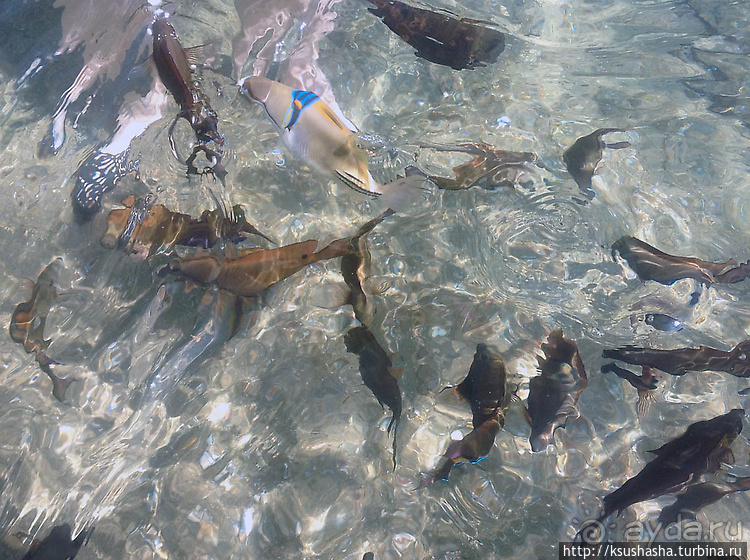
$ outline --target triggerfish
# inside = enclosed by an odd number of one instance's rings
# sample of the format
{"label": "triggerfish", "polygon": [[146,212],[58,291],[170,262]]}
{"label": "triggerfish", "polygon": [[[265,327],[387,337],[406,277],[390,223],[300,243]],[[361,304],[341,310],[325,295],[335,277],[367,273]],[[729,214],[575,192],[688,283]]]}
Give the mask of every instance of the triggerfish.
{"label": "triggerfish", "polygon": [[505,411],[510,401],[506,385],[507,376],[504,362],[499,354],[486,345],[479,343],[467,378],[454,388],[455,392],[470,403],[473,417],[473,430],[460,440],[452,442],[443,456],[441,463],[436,470],[422,475],[418,488],[424,487],[438,480],[447,480],[453,466],[464,463],[476,463],[483,459],[493,447],[495,438],[504,423]]}
{"label": "triggerfish", "polygon": [[396,465],[396,445],[397,429],[402,410],[402,397],[397,378],[400,377],[401,368],[393,368],[391,358],[378,342],[371,332],[364,325],[349,330],[343,338],[348,352],[353,353],[359,356],[359,369],[363,382],[372,392],[382,407],[387,405],[393,414],[387,428],[389,434],[393,431],[394,440],[393,447],[393,465],[395,471]]}
{"label": "triggerfish", "polygon": [[293,89],[283,84],[261,77],[247,77],[242,82],[240,92],[250,99],[263,105],[269,117],[277,127],[284,141],[290,149],[320,171],[332,175],[354,190],[371,197],[383,197],[383,202],[395,211],[413,204],[413,198],[429,188],[429,183],[423,175],[412,175],[381,186],[370,174],[367,155],[354,132],[348,128],[327,104],[315,92]]}
{"label": "triggerfish", "polygon": [[[620,513],[631,505],[659,497],[665,494],[674,494],[692,486],[704,474],[718,471],[721,463],[730,463],[734,460],[730,446],[742,430],[744,413],[743,409],[734,409],[728,413],[705,421],[701,421],[691,424],[682,435],[651,451],[655,456],[639,473],[626,481],[621,487],[604,497],[602,512],[598,520],[584,525],[578,533],[578,538],[584,538],[588,532],[587,528],[593,525],[598,525],[613,513]],[[668,511],[665,518],[671,515]]]}
{"label": "triggerfish", "polygon": [[529,392],[526,411],[526,417],[531,427],[530,443],[533,452],[542,450],[554,442],[554,431],[559,427],[564,427],[568,418],[576,413],[577,401],[587,384],[586,373],[575,342],[565,339],[560,328],[550,333],[547,344],[542,344],[543,357],[538,358],[541,374],[530,381]]}
{"label": "triggerfish", "polygon": [[596,195],[592,187],[592,178],[598,164],[601,160],[604,148],[617,149],[629,147],[630,143],[626,141],[608,144],[602,140],[602,136],[615,132],[619,132],[623,129],[611,128],[601,128],[583,137],[577,139],[572,146],[563,153],[563,162],[583,193],[592,198]]}

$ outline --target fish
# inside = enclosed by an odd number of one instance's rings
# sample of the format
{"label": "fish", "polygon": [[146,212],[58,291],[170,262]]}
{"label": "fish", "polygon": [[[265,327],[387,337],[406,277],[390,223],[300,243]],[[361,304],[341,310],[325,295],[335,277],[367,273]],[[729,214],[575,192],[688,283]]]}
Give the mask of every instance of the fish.
{"label": "fish", "polygon": [[73,560],[77,555],[81,547],[85,545],[93,532],[93,528],[85,529],[78,534],[75,539],[72,539],[71,529],[68,523],[53,527],[47,537],[40,541],[35,541],[22,560]]}
{"label": "fish", "polygon": [[448,480],[449,474],[454,466],[465,463],[476,464],[487,456],[493,447],[495,439],[501,428],[499,417],[489,419],[474,429],[460,440],[452,442],[444,454],[439,467],[434,471],[422,475],[417,489],[425,487],[438,480]]}
{"label": "fish", "polygon": [[679,279],[690,278],[707,285],[715,283],[734,283],[739,282],[750,276],[750,262],[739,264],[733,259],[720,263],[707,262],[696,258],[675,256],[663,252],[639,239],[629,236],[623,236],[612,245],[612,256],[617,252],[625,260],[633,271],[643,280],[653,280],[664,285],[670,285]]}
{"label": "fish", "polygon": [[387,428],[387,434],[393,433],[393,466],[396,470],[396,452],[397,430],[402,410],[402,397],[397,378],[400,374],[400,370],[393,367],[392,360],[367,327],[359,326],[349,330],[344,337],[344,342],[348,352],[359,355],[359,370],[363,382],[371,391],[382,407],[386,406],[392,411],[392,416]]}
{"label": "fish", "polygon": [[30,300],[17,305],[12,315],[9,330],[10,337],[15,342],[22,344],[27,353],[33,353],[40,368],[50,379],[53,384],[53,396],[60,402],[65,403],[65,393],[69,385],[77,379],[71,378],[63,379],[59,377],[52,371],[51,366],[58,364],[45,353],[51,341],[44,338],[44,330],[47,318],[57,296],[57,285],[61,271],[64,267],[62,259],[58,258],[51,262],[40,274],[33,288]]}
{"label": "fish", "polygon": [[472,422],[475,427],[481,426],[485,421],[491,418],[501,418],[500,410],[503,406],[507,406],[509,394],[506,390],[506,381],[507,375],[504,361],[498,352],[485,344],[481,343],[477,345],[473,361],[468,374],[462,382],[454,388],[458,395],[469,402],[472,410]]}
{"label": "fish", "polygon": [[676,522],[695,519],[697,512],[704,507],[720,500],[727,495],[738,492],[750,491],[750,477],[742,477],[730,483],[720,485],[708,482],[694,484],[688,487],[686,491],[678,495],[674,503],[662,509],[658,519],[659,523],[664,527]]}
{"label": "fish", "polygon": [[435,144],[425,143],[420,144],[420,148],[427,148],[439,151],[460,152],[467,153],[473,156],[472,160],[454,167],[455,178],[436,176],[428,177],[440,188],[446,190],[462,190],[477,185],[487,189],[493,189],[502,184],[515,184],[520,176],[524,173],[527,165],[536,163],[537,158],[536,154],[529,152],[517,152],[500,150],[481,142],[479,143],[464,143],[453,146],[443,146]]}
{"label": "fish", "polygon": [[267,240],[273,241],[247,221],[242,206],[236,204],[228,214],[220,207],[211,211],[205,210],[198,219],[185,214],[171,211],[164,205],[150,203],[149,198],[138,201],[131,197],[122,202],[127,207],[113,210],[107,216],[107,227],[100,244],[108,248],[121,247],[128,253],[144,257],[164,253],[171,253],[176,245],[209,249],[221,239],[238,244],[246,239],[245,234],[257,235]]}
{"label": "fish", "polygon": [[604,519],[614,512],[621,512],[631,505],[667,494],[678,492],[703,474],[716,471],[731,453],[730,445],[742,430],[743,409],[735,409],[709,420],[701,421],[691,424],[682,435],[651,451],[655,456],[639,473],[625,482],[621,487],[603,498],[603,509],[600,519]]}
{"label": "fish", "polygon": [[674,376],[681,376],[692,371],[698,372],[711,371],[723,372],[741,378],[750,378],[750,340],[738,343],[730,352],[703,346],[696,348],[682,348],[671,350],[664,350],[638,347],[630,345],[615,349],[607,349],[603,351],[603,357],[617,360],[636,365],[653,367]]}
{"label": "fish", "polygon": [[[200,48],[186,49],[182,47],[175,30],[166,17],[157,17],[152,24],[153,46],[153,59],[159,78],[181,108],[169,129],[168,136],[171,150],[176,159],[187,164],[187,174],[197,174],[212,173],[224,183],[226,171],[221,161],[223,153],[225,140],[218,130],[218,115],[211,106],[208,96],[203,92],[193,74],[190,60],[196,50]],[[198,143],[194,148],[190,156],[185,160],[179,155],[174,139],[174,129],[179,118],[183,118],[190,124]],[[213,164],[200,172],[194,164],[196,157],[202,150]],[[210,149],[205,145],[213,141],[219,150]]]}
{"label": "fish", "polygon": [[479,343],[477,347],[470,369],[465,379],[452,389],[463,399],[468,401],[471,405],[473,430],[461,439],[451,443],[443,456],[440,464],[436,470],[422,475],[418,488],[424,487],[438,480],[447,480],[453,466],[464,463],[476,463],[483,459],[493,447],[495,438],[504,424],[505,411],[510,403],[510,393],[507,389],[507,374],[504,361],[498,352],[485,344]]}
{"label": "fish", "polygon": [[79,223],[89,222],[101,208],[102,199],[105,193],[115,188],[122,178],[131,173],[138,174],[139,170],[140,157],[135,160],[128,161],[129,149],[114,155],[100,149],[96,149],[80,163],[76,173],[75,184],[71,195],[75,220]]}
{"label": "fish", "polygon": [[416,49],[416,56],[437,64],[449,67],[455,70],[471,69],[494,63],[505,48],[505,38],[503,33],[489,27],[478,25],[479,21],[467,18],[458,18],[448,13],[440,13],[411,6],[396,0],[369,0],[375,7],[368,10],[380,18],[387,27],[407,43]]}
{"label": "fish", "polygon": [[339,239],[331,243],[322,250],[315,252],[318,242],[314,240],[310,240],[272,249],[255,248],[242,251],[239,257],[220,261],[217,257],[207,254],[188,256],[175,259],[159,271],[160,276],[173,273],[203,285],[214,284],[220,288],[239,296],[252,297],[279,281],[288,277],[312,263],[342,256],[348,249],[349,239]]}
{"label": "fish", "polygon": [[342,256],[341,265],[341,272],[349,291],[346,303],[351,304],[357,319],[362,325],[370,327],[376,311],[373,305],[369,300],[363,288],[363,284],[369,271],[370,255],[366,242],[367,235],[382,221],[394,213],[389,209],[376,218],[367,222],[350,238],[347,252]]}
{"label": "fish", "polygon": [[602,157],[603,149],[621,149],[631,146],[627,141],[608,144],[602,140],[602,136],[615,132],[622,132],[624,129],[612,128],[600,128],[590,134],[577,139],[572,146],[563,153],[563,160],[569,172],[583,193],[592,198],[596,195],[592,187],[592,178],[595,172],[596,168]]}
{"label": "fish", "polygon": [[248,77],[241,80],[240,93],[249,99],[262,105],[270,119],[276,126],[283,140],[290,149],[322,173],[330,174],[355,191],[370,197],[380,197],[386,205],[396,211],[412,204],[413,197],[429,189],[426,185],[426,178],[418,173],[383,185],[375,181],[370,173],[367,155],[354,132],[347,127],[327,104],[314,92],[294,89],[283,84],[261,77]]}
{"label": "fish", "polygon": [[644,318],[645,323],[657,330],[665,332],[678,332],[684,329],[684,323],[680,320],[665,314],[659,313],[647,313]]}
{"label": "fish", "polygon": [[563,337],[562,329],[558,329],[550,333],[547,344],[542,344],[543,357],[538,358],[539,366],[541,374],[530,380],[529,393],[525,415],[531,427],[530,443],[533,452],[542,450],[554,442],[554,431],[560,427],[564,427],[569,417],[575,414],[578,398],[587,385],[587,379],[583,363],[579,355],[576,343]]}
{"label": "fish", "polygon": [[601,370],[602,373],[613,372],[619,377],[629,382],[638,391],[638,401],[636,407],[637,413],[639,417],[644,416],[648,410],[650,402],[653,398],[653,391],[657,388],[658,378],[654,375],[651,366],[642,366],[642,375],[640,376],[613,363],[602,365]]}

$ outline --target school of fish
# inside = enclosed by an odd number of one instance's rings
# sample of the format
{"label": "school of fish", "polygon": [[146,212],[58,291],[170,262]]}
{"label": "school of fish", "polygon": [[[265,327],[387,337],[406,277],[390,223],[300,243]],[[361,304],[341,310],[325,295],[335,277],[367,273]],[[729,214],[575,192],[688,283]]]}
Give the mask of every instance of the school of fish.
{"label": "school of fish", "polygon": [[[214,207],[196,218],[156,203],[156,193],[121,199],[114,191],[126,175],[146,172],[127,147],[113,154],[112,142],[96,146],[75,172],[71,196],[75,219],[82,228],[103,208],[109,208],[99,246],[148,263],[153,268],[154,282],[169,285],[182,283],[218,296],[206,296],[214,316],[228,325],[210,342],[220,348],[242,328],[245,314],[269,288],[281,282],[294,282],[294,275],[314,263],[338,258],[345,294],[337,304],[351,306],[354,326],[341,333],[341,345],[354,356],[362,381],[379,405],[391,413],[385,431],[392,439],[390,458],[394,472],[399,462],[399,438],[407,421],[400,380],[409,374],[409,363],[389,353],[387,334],[374,319],[384,312],[373,304],[368,283],[371,259],[367,236],[388,219],[416,208],[436,189],[459,190],[517,184],[525,169],[538,161],[535,153],[502,151],[479,140],[459,139],[452,145],[419,144],[419,150],[470,155],[472,160],[453,167],[454,177],[429,176],[414,168],[403,169],[403,176],[382,185],[371,176],[367,146],[359,132],[317,93],[258,75],[238,79],[244,112],[261,106],[291,153],[321,173],[369,199],[378,200],[386,210],[346,232],[336,233],[322,248],[316,238],[282,245],[248,222],[243,207],[226,203],[223,185],[228,174],[222,161],[233,140],[220,134],[221,120],[195,73],[203,50],[184,48],[175,29],[180,20],[157,13],[147,25],[152,38],[150,62],[157,78],[178,108],[168,129],[169,150],[188,175],[210,175],[221,180],[208,187]],[[414,493],[429,492],[459,466],[477,464],[491,453],[509,415],[521,415],[528,423],[528,450],[537,454],[556,446],[555,434],[581,415],[579,400],[590,381],[576,343],[559,328],[549,332],[545,340],[534,341],[537,375],[528,380],[525,404],[518,395],[523,378],[507,367],[501,352],[486,343],[478,343],[468,373],[448,394],[436,393],[433,397],[459,409],[462,419],[454,425],[466,433],[434,450],[435,466],[415,475]],[[666,525],[691,518],[703,507],[750,488],[750,477],[719,478],[720,469],[736,462],[730,446],[742,431],[745,413],[738,403],[726,403],[727,413],[681,426],[682,436],[664,440],[641,471],[601,498],[600,515],[576,528],[579,540],[590,541],[589,527],[641,502],[672,494],[676,501],[662,509],[659,520]],[[503,33],[486,24],[393,1],[371,0],[369,11],[427,61],[461,71],[496,62],[506,46]],[[631,345],[603,350],[602,374],[613,373],[638,391],[637,416],[646,416],[662,381],[657,372],[677,377],[706,371],[750,379],[750,340],[736,341],[734,348],[650,348]],[[612,261],[628,267],[641,281],[669,285],[686,278],[715,290],[750,277],[750,263],[704,261],[695,257],[670,255],[633,236],[625,236],[611,244]],[[33,358],[52,383],[51,395],[64,406],[80,406],[66,397],[76,378],[57,375],[61,365],[48,353],[50,342],[44,335],[45,323],[63,286],[64,258],[43,266],[26,301],[19,302],[11,316],[9,335]],[[630,139],[607,143],[601,138],[614,134],[627,135],[626,128],[600,128],[574,141],[561,157],[571,177],[589,202],[597,194],[591,183],[604,150],[632,148]],[[63,550],[66,558],[73,558],[95,530],[93,526],[72,537],[69,525],[59,525],[42,541],[35,541],[23,558],[48,558],[47,547]],[[195,142],[187,159],[181,155],[174,127],[183,118],[193,131]],[[655,311],[646,315],[646,322],[667,333],[680,330],[679,320]],[[54,134],[40,144],[50,153],[58,149],[63,139]],[[155,391],[161,378],[155,372],[141,392]],[[642,369],[640,375],[616,364],[616,360]],[[252,239],[266,245],[241,249]],[[201,154],[206,158],[205,168],[195,165]]]}

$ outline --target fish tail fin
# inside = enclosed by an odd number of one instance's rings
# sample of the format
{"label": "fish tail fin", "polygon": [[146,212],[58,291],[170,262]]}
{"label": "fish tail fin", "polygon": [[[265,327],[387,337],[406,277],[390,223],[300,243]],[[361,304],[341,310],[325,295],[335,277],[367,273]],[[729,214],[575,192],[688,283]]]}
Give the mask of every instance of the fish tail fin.
{"label": "fish tail fin", "polygon": [[70,377],[64,379],[59,377],[51,371],[50,365],[59,363],[52,360],[46,363],[40,363],[40,367],[49,377],[53,384],[53,395],[60,403],[65,403],[65,393],[70,384],[77,380],[76,378]]}
{"label": "fish tail fin", "polygon": [[401,178],[381,186],[382,195],[380,199],[386,207],[394,212],[414,216],[430,210],[435,204],[437,187],[430,179],[423,175],[416,174]]}
{"label": "fish tail fin", "polygon": [[388,432],[390,432],[392,426],[393,436],[392,456],[393,466],[393,471],[396,472],[397,462],[396,458],[397,452],[397,435],[398,421],[394,412],[394,414],[388,428]]}

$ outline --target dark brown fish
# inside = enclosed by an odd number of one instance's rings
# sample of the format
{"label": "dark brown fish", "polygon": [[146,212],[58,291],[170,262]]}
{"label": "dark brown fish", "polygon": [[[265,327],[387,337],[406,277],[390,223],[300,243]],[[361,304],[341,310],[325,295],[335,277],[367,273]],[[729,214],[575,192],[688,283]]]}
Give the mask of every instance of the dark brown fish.
{"label": "dark brown fish", "polygon": [[383,220],[394,213],[390,208],[378,217],[368,222],[361,227],[350,240],[347,252],[342,256],[341,265],[341,272],[349,291],[347,302],[352,305],[356,317],[365,327],[370,327],[376,309],[369,300],[363,288],[363,284],[369,271],[370,261],[370,255],[366,242],[367,235]]}
{"label": "dark brown fish", "polygon": [[57,296],[57,288],[60,272],[63,267],[62,259],[57,258],[41,272],[34,286],[30,300],[17,305],[12,316],[9,331],[12,340],[23,345],[26,353],[33,353],[42,371],[49,376],[53,384],[53,396],[63,403],[66,389],[76,379],[70,378],[62,379],[53,373],[51,366],[57,363],[46,355],[46,350],[51,341],[44,338],[44,333],[47,317]]}
{"label": "dark brown fish", "polygon": [[[204,151],[211,158],[215,159],[214,170],[218,167],[220,179],[224,170],[221,161],[224,139],[218,132],[218,116],[211,106],[209,99],[200,88],[193,74],[189,58],[189,51],[182,47],[174,29],[166,18],[158,16],[152,25],[154,62],[159,76],[180,107],[180,112],[169,130],[168,136],[173,153],[178,160],[183,161],[179,156],[172,136],[176,122],[181,117],[188,121],[196,136],[198,143],[189,159],[189,171],[198,172],[193,163],[199,151]],[[219,147],[219,151],[215,151],[203,145],[213,141]]]}
{"label": "dark brown fish", "polygon": [[93,528],[83,530],[74,540],[72,537],[70,525],[64,524],[55,527],[50,531],[49,535],[41,541],[35,541],[22,560],[73,560],[77,555],[81,547],[87,542],[93,531]]}
{"label": "dark brown fish", "polygon": [[621,487],[605,497],[601,520],[607,517],[614,512],[620,512],[631,505],[669,493],[676,493],[705,473],[715,472],[731,453],[730,445],[742,430],[743,409],[735,409],[726,414],[704,421],[697,422],[689,426],[683,435],[668,442],[652,452],[656,457],[650,462],[635,476],[626,481]]}
{"label": "dark brown fish", "polygon": [[705,284],[720,283],[734,283],[739,282],[750,276],[750,261],[739,265],[733,258],[721,264],[708,262],[695,258],[670,255],[661,251],[639,239],[629,236],[624,236],[612,245],[612,255],[617,251],[642,280],[653,280],[665,285],[670,285],[679,279],[691,278]]}
{"label": "dark brown fish", "polygon": [[439,151],[461,152],[473,155],[473,160],[453,167],[455,178],[449,178],[438,176],[429,177],[439,188],[447,190],[462,190],[477,185],[487,189],[491,189],[504,184],[512,185],[518,182],[518,178],[525,172],[527,165],[536,163],[537,155],[529,152],[516,152],[499,150],[483,143],[465,143],[454,146],[444,146],[433,144],[421,144],[420,147],[433,149]]}
{"label": "dark brown fish", "polygon": [[176,245],[210,248],[221,238],[236,244],[246,239],[245,234],[258,235],[271,241],[246,220],[244,211],[240,205],[234,206],[229,217],[223,210],[204,211],[198,219],[185,214],[171,211],[161,204],[151,205],[142,201],[136,201],[131,197],[122,202],[127,208],[112,210],[107,217],[107,229],[101,240],[102,245],[109,248],[122,247],[129,253],[133,253],[144,257],[172,251]]}
{"label": "dark brown fish", "polygon": [[273,284],[292,275],[312,263],[341,256],[348,250],[349,238],[336,240],[316,253],[317,241],[311,240],[268,250],[258,248],[246,250],[237,258],[220,261],[217,257],[207,254],[184,257],[173,260],[160,274],[172,272],[204,285],[214,284],[223,289],[240,296],[255,296]]}
{"label": "dark brown fish", "polygon": [[343,339],[348,352],[359,355],[359,366],[360,374],[364,383],[372,392],[382,407],[387,405],[393,414],[387,428],[388,434],[392,431],[394,436],[393,453],[393,459],[394,471],[396,467],[396,432],[402,409],[402,398],[400,390],[391,359],[369,330],[363,326],[350,329]]}
{"label": "dark brown fish", "polygon": [[453,466],[463,463],[477,463],[487,455],[492,448],[496,435],[504,424],[505,412],[510,402],[510,393],[507,389],[507,376],[504,362],[499,354],[486,345],[479,343],[470,370],[466,378],[453,389],[471,404],[474,429],[462,439],[451,443],[443,456],[440,466],[434,471],[422,476],[419,487],[424,487],[438,480],[447,480]]}
{"label": "dark brown fish", "polygon": [[475,427],[481,426],[486,420],[491,418],[500,419],[501,427],[504,421],[504,417],[501,413],[501,408],[507,406],[509,395],[506,390],[506,380],[507,376],[504,361],[500,355],[486,345],[481,343],[477,345],[473,361],[467,376],[455,389],[458,394],[470,403],[473,417],[472,422]]}
{"label": "dark brown fish", "polygon": [[630,143],[626,141],[608,144],[602,140],[602,136],[614,132],[621,132],[623,129],[613,128],[601,128],[584,137],[577,139],[574,143],[563,155],[563,160],[568,170],[580,188],[586,195],[593,197],[595,193],[592,187],[592,179],[596,168],[602,157],[604,148],[617,149],[629,147]]}
{"label": "dark brown fish", "polygon": [[636,365],[653,367],[674,376],[680,376],[692,371],[700,372],[707,371],[716,371],[728,373],[734,376],[744,378],[750,377],[750,340],[739,343],[732,351],[724,351],[704,346],[696,348],[683,348],[671,350],[664,350],[626,346],[621,348],[604,350],[603,357],[617,360]]}
{"label": "dark brown fish", "polygon": [[541,375],[534,377],[530,382],[526,412],[526,416],[531,428],[530,440],[532,451],[541,451],[554,442],[554,432],[559,427],[564,427],[569,417],[575,414],[578,399],[587,384],[586,373],[575,342],[564,339],[561,328],[550,333],[548,342],[542,345],[543,357],[538,358]]}
{"label": "dark brown fish", "polygon": [[619,377],[629,382],[638,391],[638,400],[636,408],[639,417],[644,416],[648,410],[653,395],[652,391],[656,389],[658,380],[653,373],[652,368],[648,366],[642,366],[642,375],[640,376],[613,363],[602,365],[601,370],[602,373],[613,372]]}
{"label": "dark brown fish", "polygon": [[486,63],[494,63],[505,48],[505,39],[502,33],[494,29],[478,25],[476,20],[456,17],[411,6],[396,0],[368,0],[377,7],[368,10],[381,19],[385,25],[410,45],[416,49],[416,56],[434,63],[450,67],[457,70],[482,66]]}
{"label": "dark brown fish", "polygon": [[683,493],[678,495],[676,502],[662,509],[658,521],[665,527],[678,521],[695,519],[696,513],[704,507],[718,501],[729,494],[750,490],[750,477],[742,477],[731,483],[719,485],[707,482],[692,485]]}

